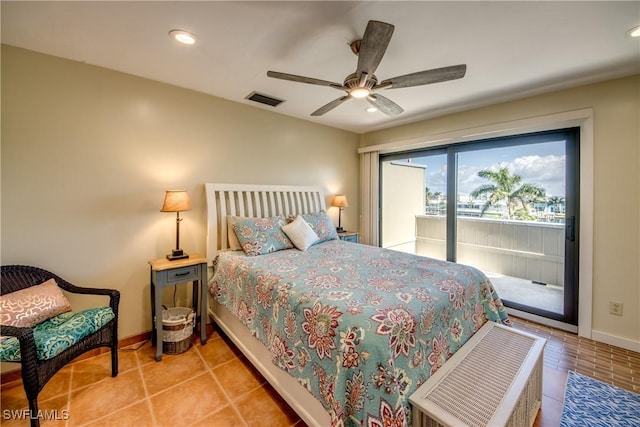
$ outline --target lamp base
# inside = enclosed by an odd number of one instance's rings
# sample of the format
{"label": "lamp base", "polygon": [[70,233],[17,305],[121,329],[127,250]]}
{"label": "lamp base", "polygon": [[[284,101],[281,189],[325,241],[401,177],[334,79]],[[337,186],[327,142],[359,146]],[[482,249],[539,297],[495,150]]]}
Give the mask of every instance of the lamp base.
{"label": "lamp base", "polygon": [[336,227],[336,231],[337,233],[341,233],[345,232],[345,231],[343,227]]}
{"label": "lamp base", "polygon": [[166,254],[166,258],[171,261],[190,258],[189,257],[189,255],[185,253],[182,249],[174,249],[171,254]]}

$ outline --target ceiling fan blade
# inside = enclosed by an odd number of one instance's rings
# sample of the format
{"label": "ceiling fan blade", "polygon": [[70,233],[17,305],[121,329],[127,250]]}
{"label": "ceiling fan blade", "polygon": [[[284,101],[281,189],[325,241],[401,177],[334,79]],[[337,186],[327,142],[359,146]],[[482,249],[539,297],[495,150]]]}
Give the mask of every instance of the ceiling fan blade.
{"label": "ceiling fan blade", "polygon": [[341,84],[324,80],[307,77],[284,73],[273,71],[268,71],[267,74],[268,77],[291,81],[316,85],[333,87],[334,88],[344,90],[344,88]]}
{"label": "ceiling fan blade", "polygon": [[461,64],[459,65],[451,66],[418,72],[383,80],[376,88],[382,88],[386,87],[395,88],[402,88],[429,84],[441,82],[458,79],[464,77],[466,72],[466,64]]}
{"label": "ceiling fan blade", "polygon": [[395,116],[401,114],[404,110],[398,105],[394,102],[383,96],[378,94],[372,94],[367,97],[368,102],[378,108],[382,112],[390,116]]}
{"label": "ceiling fan blade", "polygon": [[394,26],[387,23],[372,20],[369,21],[359,47],[358,55],[357,74],[359,76],[363,73],[367,73],[369,76],[373,75],[384,55],[394,30]]}
{"label": "ceiling fan blade", "polygon": [[351,97],[347,95],[342,97],[341,97],[334,100],[323,106],[317,110],[312,113],[311,116],[320,116],[335,108],[341,104],[345,101]]}

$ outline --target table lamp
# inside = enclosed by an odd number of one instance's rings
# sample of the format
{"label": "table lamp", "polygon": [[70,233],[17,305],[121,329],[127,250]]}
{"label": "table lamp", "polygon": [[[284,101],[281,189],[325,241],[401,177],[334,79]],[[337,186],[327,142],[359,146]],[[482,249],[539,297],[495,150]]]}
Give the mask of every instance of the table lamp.
{"label": "table lamp", "polygon": [[172,253],[165,256],[171,261],[188,258],[190,256],[180,249],[179,238],[179,227],[181,219],[180,216],[180,212],[191,210],[191,201],[188,192],[185,190],[167,190],[161,212],[176,212],[176,246]]}
{"label": "table lamp", "polygon": [[341,227],[341,212],[343,208],[348,207],[348,203],[347,199],[345,195],[335,195],[335,196],[332,202],[332,206],[334,207],[338,207],[339,209],[339,224],[336,230],[339,233],[346,231]]}

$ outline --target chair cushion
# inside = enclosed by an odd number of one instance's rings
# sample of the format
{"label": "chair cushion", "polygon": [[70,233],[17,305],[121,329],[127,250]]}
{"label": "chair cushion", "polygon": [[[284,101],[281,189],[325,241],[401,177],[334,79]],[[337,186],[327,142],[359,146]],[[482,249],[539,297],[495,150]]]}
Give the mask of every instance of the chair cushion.
{"label": "chair cushion", "polygon": [[[38,360],[44,360],[52,358],[80,341],[85,337],[97,331],[116,317],[110,307],[99,307],[77,312],[69,312],[60,314],[37,325],[33,328]],[[20,349],[19,340],[15,337],[9,337],[0,343],[0,361],[9,362],[20,362]]]}

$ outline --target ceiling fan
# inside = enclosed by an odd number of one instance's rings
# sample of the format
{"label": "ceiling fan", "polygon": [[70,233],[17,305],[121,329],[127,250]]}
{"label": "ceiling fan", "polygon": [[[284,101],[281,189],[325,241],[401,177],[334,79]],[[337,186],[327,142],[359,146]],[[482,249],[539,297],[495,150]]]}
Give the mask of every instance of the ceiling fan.
{"label": "ceiling fan", "polygon": [[347,100],[353,98],[366,98],[368,102],[382,112],[390,116],[396,116],[404,111],[399,105],[387,98],[374,92],[387,88],[403,88],[447,81],[462,78],[466,72],[466,64],[457,65],[417,72],[387,79],[380,82],[374,74],[384,55],[394,30],[394,26],[383,22],[371,20],[369,21],[362,39],[353,41],[350,45],[352,52],[358,56],[357,71],[347,76],[342,84],[319,79],[272,71],[267,72],[268,77],[297,82],[330,87],[336,89],[345,91],[346,95],[338,98],[321,107],[310,115],[313,116],[321,116],[340,105]]}

